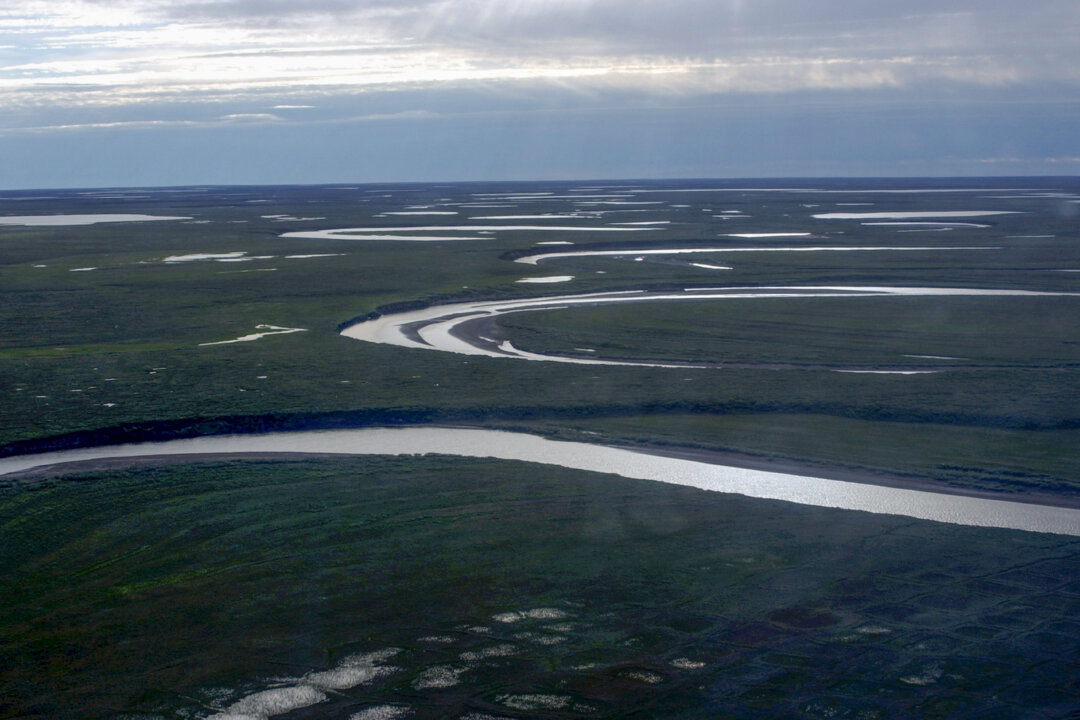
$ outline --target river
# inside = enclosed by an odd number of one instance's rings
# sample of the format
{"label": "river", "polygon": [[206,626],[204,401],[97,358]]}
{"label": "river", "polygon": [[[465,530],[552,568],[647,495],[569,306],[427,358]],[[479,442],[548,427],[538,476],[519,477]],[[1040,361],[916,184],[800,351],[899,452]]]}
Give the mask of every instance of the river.
{"label": "river", "polygon": [[1080,510],[1067,508],[853,482],[729,466],[583,442],[556,441],[524,433],[480,429],[425,427],[363,429],[212,436],[159,442],[86,448],[47,453],[0,458],[0,476],[45,466],[91,460],[131,458],[158,456],[253,453],[306,453],[356,455],[416,455],[431,454],[524,461],[693,487],[704,490],[825,507],[895,515],[956,524],[1080,536]]}

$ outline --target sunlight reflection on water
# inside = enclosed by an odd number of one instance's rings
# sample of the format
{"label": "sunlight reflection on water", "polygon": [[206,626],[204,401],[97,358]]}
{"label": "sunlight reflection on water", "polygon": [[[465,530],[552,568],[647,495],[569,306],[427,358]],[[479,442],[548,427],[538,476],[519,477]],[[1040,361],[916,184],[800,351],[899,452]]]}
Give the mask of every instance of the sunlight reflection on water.
{"label": "sunlight reflection on water", "polygon": [[1080,536],[1080,510],[842,481],[721,465],[587,443],[550,440],[528,434],[493,430],[433,427],[409,427],[216,436],[162,442],[89,448],[0,459],[0,475],[53,464],[84,460],[192,454],[266,452],[322,453],[352,455],[410,455],[439,454],[468,457],[486,457],[539,463],[754,497],[824,507],[890,514],[970,526],[992,527]]}

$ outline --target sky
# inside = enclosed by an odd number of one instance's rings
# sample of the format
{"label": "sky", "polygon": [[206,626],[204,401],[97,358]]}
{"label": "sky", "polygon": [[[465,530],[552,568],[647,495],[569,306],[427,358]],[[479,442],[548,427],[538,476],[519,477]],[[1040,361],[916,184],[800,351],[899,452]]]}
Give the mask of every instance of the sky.
{"label": "sky", "polygon": [[1080,3],[1074,0],[385,0],[10,0],[0,6],[0,189],[164,185],[647,178],[886,176],[1078,175],[1080,169]]}

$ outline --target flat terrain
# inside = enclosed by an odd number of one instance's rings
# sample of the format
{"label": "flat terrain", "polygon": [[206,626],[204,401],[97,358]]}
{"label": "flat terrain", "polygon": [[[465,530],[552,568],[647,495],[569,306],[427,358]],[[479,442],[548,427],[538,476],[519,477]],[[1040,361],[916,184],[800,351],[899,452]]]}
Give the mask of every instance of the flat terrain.
{"label": "flat terrain", "polygon": [[1075,707],[1075,655],[1080,652],[1078,540],[1030,533],[983,530],[713,494],[659,484],[503,462],[430,458],[210,463],[74,475],[8,491],[0,501],[3,655],[4,717],[188,717],[226,710],[249,696],[331,679],[317,674],[348,667],[349,658],[398,649],[373,675],[350,687],[322,688],[326,700],[287,717],[346,718],[366,708],[389,705],[426,717],[719,717],[1064,717]]}
{"label": "flat terrain", "polygon": [[[725,363],[721,368],[682,373],[668,369],[581,366],[457,356],[351,341],[336,334],[343,322],[407,304],[649,288],[806,285],[973,287],[1051,292],[1080,292],[1074,180],[1057,178],[973,183],[969,181],[862,181],[798,183],[817,192],[737,190],[743,182],[637,183],[638,192],[550,184],[364,187],[214,188],[98,193],[6,193],[2,205],[12,215],[117,213],[191,219],[82,225],[0,226],[0,379],[9,400],[0,406],[0,445],[89,433],[88,442],[243,428],[435,420],[590,430],[609,440],[646,439],[887,471],[895,470],[968,486],[1076,486],[1075,463],[1052,448],[1076,443],[1080,298],[1065,296],[772,300],[630,305],[508,315],[497,320],[504,336],[523,349],[598,357]],[[884,225],[812,217],[835,211],[1008,211],[1016,214],[963,219],[973,225]],[[696,246],[739,248],[812,247],[929,248],[925,250],[826,252],[720,252],[701,255],[635,255],[633,249]],[[627,255],[552,259],[535,266],[511,262],[523,253],[588,249],[627,250]],[[281,236],[326,228],[384,228],[333,240]],[[876,367],[939,370],[932,375],[891,376],[836,372]],[[956,459],[920,447],[939,444],[942,428],[959,439]],[[552,285],[516,283],[525,276],[573,275],[573,281]],[[547,225],[633,231],[499,230]],[[268,330],[259,325],[305,330],[227,344]],[[395,228],[489,226],[491,230],[395,230]],[[481,238],[439,242],[407,240],[431,235]],[[847,430],[855,426],[873,441],[854,445]],[[730,237],[775,233],[811,233],[800,237]],[[959,192],[874,192],[954,188]],[[553,219],[472,219],[523,215]],[[761,433],[776,418],[784,431]]]}
{"label": "flat terrain", "polygon": [[[447,423],[526,430],[560,438],[709,453],[820,474],[1072,505],[1080,498],[1080,182],[1073,178],[981,180],[718,181],[145,189],[0,193],[0,453],[221,433],[413,423]],[[424,717],[1016,717],[1069,717],[1080,708],[1074,664],[1078,644],[1075,541],[1057,536],[966,528],[737,498],[516,463],[412,458],[391,460],[267,460],[98,470],[5,482],[0,489],[2,717],[205,717],[227,709],[259,717],[394,717],[394,707]],[[996,290],[993,295],[751,299],[584,306],[491,316],[471,330],[539,357],[687,364],[679,368],[582,364],[479,356],[366,342],[338,334],[351,323],[430,305],[560,295],[737,287],[898,287]],[[301,686],[326,697],[284,715]],[[578,253],[529,264],[515,261],[540,252]]]}

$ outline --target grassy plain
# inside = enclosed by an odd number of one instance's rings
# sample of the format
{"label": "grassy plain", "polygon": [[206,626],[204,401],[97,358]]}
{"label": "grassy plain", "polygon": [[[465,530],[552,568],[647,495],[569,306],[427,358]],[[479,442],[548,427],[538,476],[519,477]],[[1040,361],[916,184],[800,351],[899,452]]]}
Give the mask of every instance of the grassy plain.
{"label": "grassy plain", "polygon": [[[334,668],[350,655],[397,648],[387,675],[327,694],[327,701],[286,717],[346,717],[365,708],[389,705],[431,718],[484,713],[497,717],[696,718],[807,717],[1060,717],[1075,707],[1076,667],[1066,660],[1080,652],[1078,541],[1029,533],[968,528],[720,495],[648,482],[489,460],[403,458],[221,462],[86,473],[10,487],[0,493],[0,562],[1,686],[0,717],[182,718],[222,711],[240,699]],[[434,671],[457,679],[443,688],[425,684]]]}
{"label": "grassy plain", "polygon": [[[583,366],[464,356],[357,342],[337,334],[343,322],[403,304],[621,289],[738,285],[930,285],[1080,292],[1076,179],[984,180],[985,191],[934,194],[853,192],[854,181],[778,181],[843,192],[665,192],[634,197],[664,202],[572,222],[670,220],[640,233],[501,232],[481,240],[434,242],[295,239],[281,233],[306,229],[472,223],[470,215],[567,212],[567,199],[505,201],[473,193],[520,191],[567,193],[567,184],[182,189],[161,191],[3,193],[0,215],[123,212],[192,217],[186,221],[46,227],[0,226],[0,452],[209,433],[414,422],[462,423],[529,430],[564,438],[710,449],[791,463],[825,474],[831,468],[1025,496],[1077,497],[1080,487],[1080,303],[1073,297],[752,301],[590,308],[503,317],[500,330],[522,348],[600,356],[728,361],[722,369],[673,369]],[[400,647],[395,673],[287,717],[342,716],[381,704],[412,707],[420,716],[669,717],[1067,717],[1080,706],[1073,658],[1078,653],[1076,543],[1068,538],[963,528],[730,497],[520,464],[411,459],[225,463],[137,468],[7,484],[0,491],[1,717],[195,717],[358,652]],[[634,260],[633,248],[688,246],[978,246],[996,249],[930,252],[718,253],[691,258],[734,268],[726,272],[693,267],[690,257]],[[1019,212],[948,230],[813,219],[814,212],[1013,209]],[[626,248],[625,258],[570,258],[531,267],[511,261],[543,243],[570,240],[580,247]],[[460,683],[434,694],[415,687],[428,669],[463,668]],[[538,608],[566,613],[559,622],[497,623],[495,615]],[[860,181],[859,187],[970,187],[974,181]],[[944,370],[932,375],[888,376],[835,371],[899,366]],[[259,260],[165,262],[171,255],[238,252]],[[241,343],[206,345],[255,333],[262,324],[305,330]],[[427,205],[457,209],[452,219],[386,215]],[[568,699],[562,709],[514,707],[533,694]],[[554,286],[516,284],[524,276],[573,274],[573,282]],[[808,238],[736,239],[739,232],[813,232]],[[443,203],[518,204],[519,208],[476,209]],[[642,183],[655,191],[684,183]]]}
{"label": "grassy plain", "polygon": [[[458,217],[380,216],[407,207],[478,201],[474,194],[515,189],[565,194],[566,185],[345,188],[238,188],[126,193],[124,200],[70,192],[31,201],[9,193],[4,207],[21,214],[124,212],[190,216],[194,221],[55,227],[0,226],[0,379],[9,400],[0,405],[0,445],[95,431],[92,442],[224,429],[411,420],[527,424],[588,418],[591,429],[614,441],[640,437],[689,414],[699,418],[687,444],[768,452],[787,459],[815,459],[803,444],[785,445],[783,432],[766,445],[738,441],[779,415],[820,434],[822,417],[864,421],[875,441],[845,455],[846,437],[821,434],[831,463],[887,468],[903,448],[908,471],[930,479],[941,476],[942,461],[909,445],[910,428],[947,426],[1033,449],[1029,457],[1010,460],[1034,478],[1046,476],[1059,486],[1075,484],[1078,475],[1041,451],[1040,433],[1071,436],[1078,424],[1080,303],[1074,298],[914,298],[644,305],[516,315],[500,320],[516,344],[538,349],[594,348],[599,355],[733,361],[730,368],[689,372],[635,368],[594,368],[457,356],[354,342],[336,335],[339,324],[389,305],[620,288],[800,284],[934,285],[1080,292],[1080,250],[1075,223],[1076,203],[1061,197],[1041,197],[1034,188],[1075,189],[1069,179],[999,182],[1033,191],[931,194],[726,192],[641,194],[664,204],[579,222],[588,225],[662,216],[672,224],[633,233],[498,232],[485,241],[429,242],[289,239],[283,232],[315,228],[477,223],[474,214],[567,212],[569,200],[531,201],[512,209],[456,208]],[[733,266],[733,271],[702,270],[685,259],[569,258],[534,267],[508,261],[517,254],[570,238],[579,247],[746,246],[960,246],[998,249],[930,252],[734,253],[691,257]],[[906,210],[1011,209],[1020,214],[992,217],[985,227],[907,233],[904,226],[865,226],[854,220],[814,220],[812,213],[839,209]],[[823,368],[876,366],[960,365],[948,373],[903,378],[841,374]],[[273,257],[245,262],[163,263],[165,257],[201,252]],[[259,323],[307,330],[234,345],[199,346],[254,333]],[[970,466],[972,479],[1000,470],[991,449],[952,464]],[[514,283],[523,276],[554,273],[575,274],[573,283],[551,287]],[[726,236],[743,231],[814,231],[811,238],[749,239]],[[796,365],[783,372],[735,367],[735,362],[774,362]],[[724,221],[713,217],[728,208],[752,217]],[[938,361],[906,355],[944,355],[968,360]],[[331,257],[286,259],[297,254],[327,254]]]}

